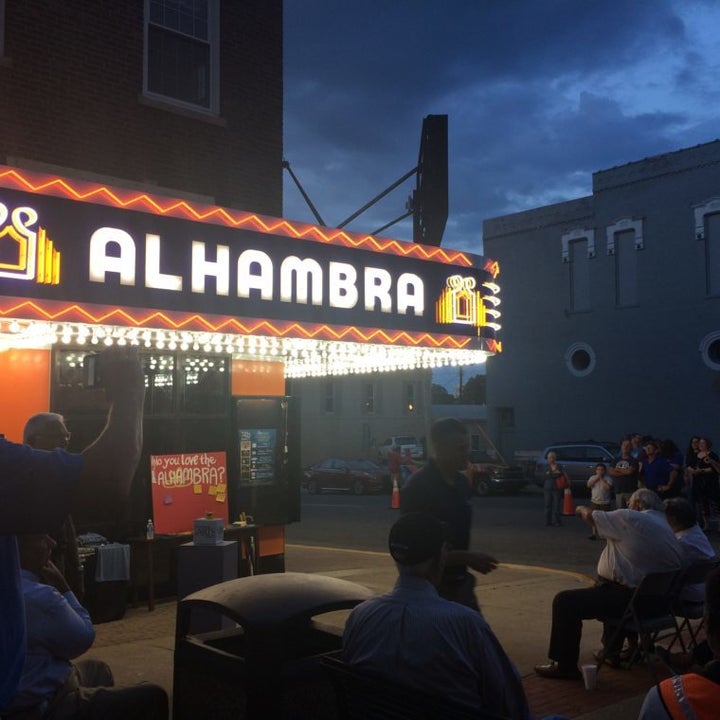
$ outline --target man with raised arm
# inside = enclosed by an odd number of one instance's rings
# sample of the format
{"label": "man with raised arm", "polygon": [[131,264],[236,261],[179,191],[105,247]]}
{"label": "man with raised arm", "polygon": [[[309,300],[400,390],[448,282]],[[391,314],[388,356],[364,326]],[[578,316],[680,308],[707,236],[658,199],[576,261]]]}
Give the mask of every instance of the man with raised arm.
{"label": "man with raised arm", "polygon": [[63,450],[41,451],[0,439],[0,606],[3,610],[0,626],[0,708],[10,702],[15,694],[25,657],[25,625],[16,534],[44,533],[56,529],[72,507],[81,511],[91,509],[93,516],[99,519],[115,516],[125,505],[141,451],[144,380],[136,349],[111,348],[101,355],[103,381],[110,406],[106,425],[97,439],[80,454],[69,454]]}

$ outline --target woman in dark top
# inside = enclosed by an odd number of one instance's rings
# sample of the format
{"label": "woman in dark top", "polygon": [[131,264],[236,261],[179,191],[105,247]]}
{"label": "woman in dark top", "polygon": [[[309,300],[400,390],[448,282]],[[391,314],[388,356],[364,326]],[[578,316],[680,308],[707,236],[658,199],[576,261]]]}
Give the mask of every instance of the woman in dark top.
{"label": "woman in dark top", "polygon": [[675,497],[681,494],[683,484],[682,471],[684,460],[682,453],[674,442],[670,439],[666,439],[661,442],[660,452],[661,456],[667,461],[670,467],[670,473],[667,486],[665,490],[659,493],[663,499]]}
{"label": "woman in dark top", "polygon": [[692,498],[697,507],[703,530],[708,531],[712,515],[716,513],[720,504],[720,488],[717,469],[710,463],[710,459],[717,462],[718,458],[717,454],[711,451],[712,443],[707,437],[699,437],[698,450],[694,464],[688,469],[692,479]]}
{"label": "woman in dark top", "polygon": [[545,523],[546,526],[561,526],[561,507],[563,490],[556,488],[556,479],[564,474],[562,466],[557,462],[556,455],[552,450],[547,455],[548,467],[546,471],[543,486],[544,493]]}

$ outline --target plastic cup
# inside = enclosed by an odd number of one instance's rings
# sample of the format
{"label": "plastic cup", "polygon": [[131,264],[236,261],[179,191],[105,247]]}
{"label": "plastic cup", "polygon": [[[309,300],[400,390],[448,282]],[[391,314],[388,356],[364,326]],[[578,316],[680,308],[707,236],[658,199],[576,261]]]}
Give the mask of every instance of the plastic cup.
{"label": "plastic cup", "polygon": [[594,664],[582,664],[581,669],[584,683],[586,690],[591,690],[597,688],[597,665],[593,663]]}

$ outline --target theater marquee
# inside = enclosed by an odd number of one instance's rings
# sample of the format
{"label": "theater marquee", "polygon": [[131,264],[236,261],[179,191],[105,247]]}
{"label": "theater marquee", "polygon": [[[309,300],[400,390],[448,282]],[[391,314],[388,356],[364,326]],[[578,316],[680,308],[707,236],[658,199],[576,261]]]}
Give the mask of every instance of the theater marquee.
{"label": "theater marquee", "polygon": [[298,223],[0,166],[0,343],[7,347],[30,343],[131,343],[153,347],[191,347],[236,355],[257,354],[285,359],[288,376],[476,363],[500,350],[498,263],[465,253]]}

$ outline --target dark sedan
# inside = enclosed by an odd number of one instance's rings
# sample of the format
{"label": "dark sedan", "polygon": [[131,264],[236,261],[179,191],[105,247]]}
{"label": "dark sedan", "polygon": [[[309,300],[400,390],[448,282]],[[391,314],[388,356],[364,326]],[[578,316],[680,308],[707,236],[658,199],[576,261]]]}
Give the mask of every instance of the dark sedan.
{"label": "dark sedan", "polygon": [[359,495],[372,492],[378,492],[388,489],[390,481],[388,471],[370,461],[362,459],[348,459],[330,458],[315,464],[305,470],[303,484],[310,494],[320,493],[324,490],[340,490]]}

